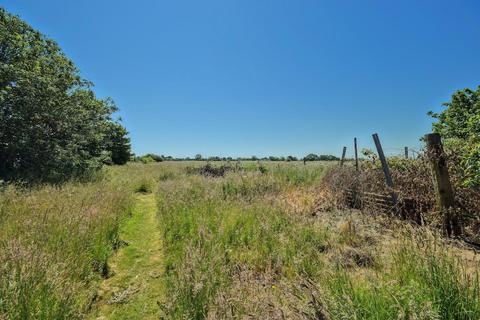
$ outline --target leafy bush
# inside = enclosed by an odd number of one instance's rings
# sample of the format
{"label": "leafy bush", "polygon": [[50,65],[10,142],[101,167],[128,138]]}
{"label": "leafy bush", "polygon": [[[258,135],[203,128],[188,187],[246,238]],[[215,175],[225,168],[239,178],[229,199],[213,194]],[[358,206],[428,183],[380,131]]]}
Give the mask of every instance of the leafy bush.
{"label": "leafy bush", "polygon": [[143,164],[147,164],[156,162],[154,158],[149,155],[146,155],[141,157],[140,156],[139,161],[142,162]]}
{"label": "leafy bush", "polygon": [[480,85],[475,91],[470,89],[459,90],[453,94],[450,102],[444,103],[446,109],[439,113],[428,113],[438,121],[433,124],[433,131],[440,133],[445,140],[445,145],[448,150],[461,154],[461,164],[464,176],[463,180],[465,185],[471,187],[480,187]]}

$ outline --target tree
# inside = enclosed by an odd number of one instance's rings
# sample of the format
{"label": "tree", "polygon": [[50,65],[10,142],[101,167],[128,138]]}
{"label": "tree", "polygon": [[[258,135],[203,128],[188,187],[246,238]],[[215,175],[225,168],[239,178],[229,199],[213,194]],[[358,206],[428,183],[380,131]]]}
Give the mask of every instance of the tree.
{"label": "tree", "polygon": [[480,86],[475,90],[467,89],[456,91],[452,96],[451,101],[443,104],[445,108],[442,112],[438,113],[431,112],[428,114],[438,121],[432,124],[433,131],[441,134],[445,142],[445,148],[451,149],[460,154],[461,158],[461,165],[463,172],[465,185],[472,187],[480,187]]}
{"label": "tree", "polygon": [[308,155],[304,157],[304,161],[318,161],[319,159],[318,155],[314,154],[308,154]]}
{"label": "tree", "polygon": [[319,160],[324,161],[338,161],[341,160],[337,157],[332,155],[320,155],[318,158]]}
{"label": "tree", "polygon": [[196,162],[197,161],[201,161],[202,159],[202,155],[200,154],[196,154],[195,157]]}
{"label": "tree", "polygon": [[127,163],[131,156],[131,151],[130,138],[127,136],[128,134],[127,130],[120,124],[116,122],[110,122],[106,137],[106,150],[109,151],[110,155],[111,162],[114,164],[121,165]]}
{"label": "tree", "polygon": [[106,142],[112,122],[111,115],[118,110],[111,99],[97,99],[91,88],[92,84],[80,77],[79,72],[71,60],[67,58],[56,43],[30,27],[27,23],[0,8],[0,179],[30,182],[60,182],[73,178],[84,177],[99,169],[110,155]]}

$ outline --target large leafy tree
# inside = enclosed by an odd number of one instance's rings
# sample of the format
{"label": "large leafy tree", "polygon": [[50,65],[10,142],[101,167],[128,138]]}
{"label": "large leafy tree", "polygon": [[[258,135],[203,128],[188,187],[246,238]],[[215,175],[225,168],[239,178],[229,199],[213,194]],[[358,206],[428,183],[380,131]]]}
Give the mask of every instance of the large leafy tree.
{"label": "large leafy tree", "polygon": [[439,133],[444,137],[447,148],[453,149],[461,155],[461,163],[465,178],[465,184],[472,187],[480,187],[480,85],[476,90],[466,89],[457,91],[453,94],[450,102],[444,103],[445,109],[439,113],[429,113],[438,121],[433,124],[433,130]]}
{"label": "large leafy tree", "polygon": [[97,170],[111,153],[107,149],[109,132],[113,127],[119,134],[119,124],[113,124],[111,116],[117,109],[111,100],[97,99],[91,88],[92,84],[82,79],[77,68],[64,54],[56,43],[32,28],[19,18],[0,8],[0,179],[11,180],[50,182],[59,182],[75,177],[84,177]]}

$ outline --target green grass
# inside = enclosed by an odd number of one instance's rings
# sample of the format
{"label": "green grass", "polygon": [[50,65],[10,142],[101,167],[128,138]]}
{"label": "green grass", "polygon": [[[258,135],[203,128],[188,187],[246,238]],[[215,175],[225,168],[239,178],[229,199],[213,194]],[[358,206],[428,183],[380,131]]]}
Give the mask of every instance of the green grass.
{"label": "green grass", "polygon": [[110,261],[114,276],[106,280],[101,284],[99,302],[90,318],[95,319],[99,317],[110,319],[158,319],[160,315],[158,304],[164,300],[162,284],[160,277],[163,271],[163,262],[161,237],[157,223],[155,197],[151,194],[137,196],[132,216],[121,225],[120,236],[126,243]]}
{"label": "green grass", "polygon": [[[280,200],[292,190],[308,193],[320,182],[324,169],[293,164],[281,167],[271,165],[262,173],[251,169],[246,172],[230,173],[221,178],[206,178],[199,176],[178,176],[167,183],[161,183],[158,193],[160,223],[164,238],[166,271],[164,277],[169,302],[163,307],[170,319],[240,318],[253,315],[257,318],[270,318],[276,309],[297,318],[302,314],[327,315],[332,319],[476,319],[480,317],[479,311],[478,280],[465,270],[461,261],[442,251],[446,247],[438,240],[428,240],[422,249],[407,241],[394,245],[387,253],[388,258],[380,254],[376,256],[368,241],[353,228],[334,228],[320,224],[307,211],[295,214]],[[318,297],[312,298],[312,286],[318,290]],[[303,286],[310,289],[294,289]]]}
{"label": "green grass", "polygon": [[118,235],[121,221],[130,215],[135,187],[145,177],[151,177],[153,172],[158,173],[158,168],[134,166],[108,168],[104,176],[91,183],[69,183],[58,187],[42,186],[31,189],[24,189],[11,186],[1,193],[0,202],[0,319],[75,319],[84,318],[96,294],[97,283],[110,274],[110,270],[107,262],[119,240]]}
{"label": "green grass", "polygon": [[[281,176],[281,169],[272,167],[267,174],[251,170],[246,172],[229,174],[224,178],[205,178],[197,176],[186,176],[166,184],[162,184],[158,192],[161,224],[164,236],[166,273],[165,277],[167,294],[171,300],[167,307],[166,313],[172,318],[202,319],[206,317],[219,291],[231,285],[231,276],[235,268],[245,266],[256,272],[274,272],[292,274],[296,271],[315,272],[313,266],[299,259],[299,255],[316,255],[316,248],[321,246],[325,235],[323,230],[315,230],[307,226],[296,230],[289,217],[280,206],[275,206],[264,202],[265,197],[272,196],[297,185],[299,177],[308,177],[310,183],[315,176],[319,179],[322,167],[315,169],[316,174],[307,174],[287,169],[285,176]],[[313,250],[298,251],[298,246],[309,247]],[[292,237],[303,240],[302,244],[297,243]]]}
{"label": "green grass", "polygon": [[112,251],[112,246],[117,240],[118,218],[128,213],[131,203],[129,195],[120,185],[99,184],[67,185],[60,188],[46,187],[29,191],[10,189],[3,193],[0,202],[0,212],[2,232],[0,236],[0,313],[11,319],[50,319],[79,318],[91,297],[89,291],[83,288],[94,280],[108,273],[106,262]]}
{"label": "green grass", "polygon": [[[246,318],[269,319],[285,318],[328,319],[480,319],[480,288],[477,274],[478,264],[466,251],[453,247],[439,238],[428,236],[425,230],[407,228],[384,218],[343,211],[315,212],[315,207],[332,207],[318,202],[328,200],[319,188],[328,165],[321,163],[243,163],[222,177],[205,177],[186,169],[206,164],[192,161],[128,166],[109,168],[103,178],[88,184],[68,184],[57,188],[45,186],[30,191],[10,187],[2,193],[0,205],[0,319],[75,319],[79,318],[134,319],[162,318],[173,319],[236,319]],[[123,240],[130,244],[115,252]]]}
{"label": "green grass", "polygon": [[334,319],[431,319],[480,319],[480,304],[478,275],[474,272],[469,274],[463,268],[459,260],[437,249],[430,244],[420,250],[413,242],[405,241],[400,243],[393,253],[393,263],[389,268],[365,278],[360,278],[353,276],[343,269],[335,270],[325,281],[330,293],[329,308],[331,315]]}

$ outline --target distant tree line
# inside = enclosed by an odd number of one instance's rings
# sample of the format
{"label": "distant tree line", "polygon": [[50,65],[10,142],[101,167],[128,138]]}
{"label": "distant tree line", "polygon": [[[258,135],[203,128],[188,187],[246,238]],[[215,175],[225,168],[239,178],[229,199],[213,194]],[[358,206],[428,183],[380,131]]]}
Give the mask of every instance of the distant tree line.
{"label": "distant tree line", "polygon": [[79,71],[72,61],[68,59],[56,43],[31,27],[24,21],[0,8],[0,180],[6,181],[35,182],[48,182],[57,183],[71,179],[88,177],[105,164],[125,164],[130,158],[130,140],[125,129],[119,121],[111,118],[118,109],[111,99],[98,99],[92,89],[93,84],[81,77]]}
{"label": "distant tree line", "polygon": [[323,155],[309,154],[303,158],[298,158],[294,156],[279,156],[259,157],[255,156],[247,157],[222,157],[216,156],[204,157],[199,154],[195,155],[193,158],[187,157],[176,157],[153,154],[154,153],[149,153],[142,156],[134,156],[131,160],[135,162],[150,163],[166,161],[283,161],[287,162],[294,161],[336,161],[340,160],[339,158],[331,155]]}
{"label": "distant tree line", "polygon": [[306,161],[337,161],[341,160],[337,157],[332,155],[323,155],[309,154],[303,159]]}

